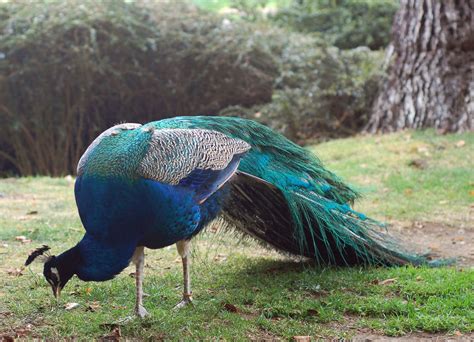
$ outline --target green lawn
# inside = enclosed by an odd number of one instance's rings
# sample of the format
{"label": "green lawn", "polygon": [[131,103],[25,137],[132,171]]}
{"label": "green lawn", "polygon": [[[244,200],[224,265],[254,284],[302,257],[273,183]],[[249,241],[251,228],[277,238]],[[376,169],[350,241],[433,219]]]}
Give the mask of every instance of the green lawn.
{"label": "green lawn", "polygon": [[[323,269],[270,252],[249,241],[238,242],[231,236],[209,231],[196,238],[192,274],[195,305],[173,312],[172,307],[179,301],[181,292],[181,264],[174,247],[147,252],[145,273],[145,307],[152,316],[144,320],[136,320],[120,325],[120,334],[125,337],[191,340],[218,337],[228,340],[276,338],[287,339],[300,335],[310,335],[315,338],[349,337],[363,333],[397,335],[420,332],[458,336],[471,334],[474,329],[474,270],[470,267],[448,267],[436,269],[406,267],[385,269],[381,268],[361,269],[327,268]],[[42,178],[0,179],[0,336],[10,336],[75,337],[86,338],[110,335],[114,323],[132,313],[134,304],[134,281],[129,275],[134,269],[128,268],[114,280],[102,283],[84,283],[74,278],[64,290],[60,301],[54,300],[49,286],[41,275],[41,265],[35,264],[16,277],[15,269],[20,268],[31,248],[48,243],[55,255],[75,244],[84,234],[75,207],[73,193],[73,180]],[[436,136],[432,131],[337,140],[313,147],[328,167],[358,187],[366,197],[356,207],[379,219],[394,223],[418,221],[428,221],[472,228],[474,181],[472,169],[474,150],[474,134]],[[63,305],[70,302],[79,303],[77,308],[67,312]],[[15,239],[22,235],[33,242],[22,243]]]}

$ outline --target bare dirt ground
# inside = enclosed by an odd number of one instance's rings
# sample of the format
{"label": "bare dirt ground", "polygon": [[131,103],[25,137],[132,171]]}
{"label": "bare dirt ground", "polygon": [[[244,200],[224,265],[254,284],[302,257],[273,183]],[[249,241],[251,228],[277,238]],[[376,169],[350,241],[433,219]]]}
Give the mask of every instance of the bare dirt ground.
{"label": "bare dirt ground", "polygon": [[396,224],[390,228],[390,232],[402,240],[408,242],[415,250],[420,252],[429,251],[432,258],[456,258],[455,266],[470,267],[474,266],[474,224],[449,225],[430,222],[416,222],[406,224]]}

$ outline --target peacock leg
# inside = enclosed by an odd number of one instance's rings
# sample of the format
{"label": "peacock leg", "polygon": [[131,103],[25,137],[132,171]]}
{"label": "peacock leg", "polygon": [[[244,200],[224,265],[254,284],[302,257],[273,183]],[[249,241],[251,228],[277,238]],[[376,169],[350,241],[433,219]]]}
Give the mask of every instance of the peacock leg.
{"label": "peacock leg", "polygon": [[133,263],[136,265],[136,271],[135,275],[136,283],[136,300],[135,313],[138,317],[143,318],[149,314],[143,306],[143,290],[142,286],[143,282],[144,260],[144,248],[142,245],[141,247],[137,247],[132,258]]}
{"label": "peacock leg", "polygon": [[178,252],[182,258],[184,286],[183,287],[183,297],[181,301],[173,309],[178,309],[183,307],[191,303],[192,303],[191,278],[190,280],[190,247],[191,245],[190,240],[182,240],[176,243]]}

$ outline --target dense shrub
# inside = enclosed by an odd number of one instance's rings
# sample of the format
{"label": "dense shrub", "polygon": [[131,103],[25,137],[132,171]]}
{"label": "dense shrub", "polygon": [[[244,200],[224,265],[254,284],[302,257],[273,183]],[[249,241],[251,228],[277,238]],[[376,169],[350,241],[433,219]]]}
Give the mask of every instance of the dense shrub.
{"label": "dense shrub", "polygon": [[55,175],[73,172],[78,159],[86,146],[101,130],[120,121],[147,121],[173,115],[214,114],[226,106],[239,104],[247,106],[270,101],[277,70],[272,55],[256,42],[254,29],[247,26],[232,25],[189,8],[183,9],[175,4],[165,8],[161,3],[127,3],[119,1],[89,1],[69,0],[57,2],[9,2],[0,4],[0,167],[24,174],[46,174]]}
{"label": "dense shrub", "polygon": [[280,76],[276,79],[272,102],[261,106],[255,106],[249,109],[236,106],[221,111],[221,115],[243,116],[260,121],[282,132],[287,136],[301,143],[316,140],[345,136],[358,132],[367,122],[372,104],[377,92],[380,80],[383,75],[382,65],[383,52],[372,51],[367,48],[360,48],[349,50],[343,50],[327,45],[316,39],[299,34],[292,34],[280,39],[272,39],[274,55],[278,56]]}
{"label": "dense shrub", "polygon": [[312,32],[318,34],[329,43],[343,49],[349,49],[361,46],[367,46],[372,49],[378,49],[386,47],[390,41],[392,21],[398,6],[398,2],[394,0],[302,0],[293,2],[291,6],[283,9],[274,17],[275,21],[283,25],[291,27],[299,32]]}
{"label": "dense shrub", "polygon": [[203,13],[189,7],[143,0],[139,2],[66,0],[62,2],[12,2],[0,4],[0,173],[41,174],[57,175],[74,172],[75,165],[85,148],[100,131],[120,121],[143,122],[176,115],[215,114],[244,116],[261,121],[300,142],[355,133],[366,121],[372,99],[375,94],[380,74],[380,53],[363,48],[345,51],[331,46],[316,37],[293,33],[258,22],[254,23]]}

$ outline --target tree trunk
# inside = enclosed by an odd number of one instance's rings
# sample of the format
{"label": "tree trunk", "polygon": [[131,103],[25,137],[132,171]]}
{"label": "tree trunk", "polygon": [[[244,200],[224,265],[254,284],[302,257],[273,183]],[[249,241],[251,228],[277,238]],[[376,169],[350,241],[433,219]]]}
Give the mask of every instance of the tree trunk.
{"label": "tree trunk", "polygon": [[393,25],[393,53],[388,71],[388,78],[374,104],[372,115],[366,130],[372,133],[379,131],[388,132],[408,128],[416,128],[433,127],[446,132],[459,132],[473,129],[474,105],[474,0],[402,0]]}

